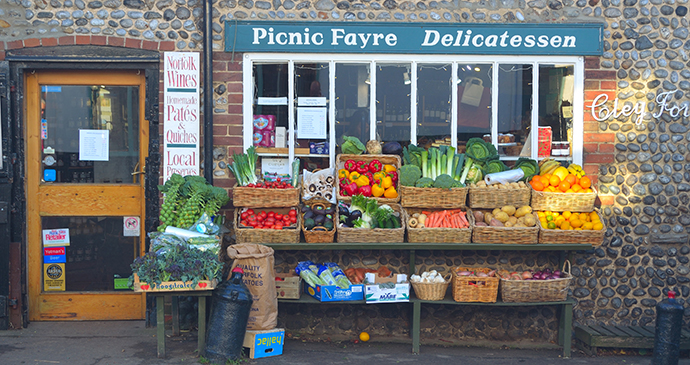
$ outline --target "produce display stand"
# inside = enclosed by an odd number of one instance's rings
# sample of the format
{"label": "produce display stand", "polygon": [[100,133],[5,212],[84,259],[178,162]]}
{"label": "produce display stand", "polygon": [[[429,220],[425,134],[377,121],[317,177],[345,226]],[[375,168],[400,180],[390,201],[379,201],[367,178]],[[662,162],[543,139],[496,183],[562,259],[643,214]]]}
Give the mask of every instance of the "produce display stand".
{"label": "produce display stand", "polygon": [[[414,243],[398,242],[396,243],[326,243],[322,244],[294,243],[269,243],[265,245],[277,250],[388,250],[392,249],[409,251],[410,275],[416,272],[415,263],[415,251],[419,249],[430,250],[487,250],[510,251],[558,251],[560,255],[560,268],[567,259],[568,251],[586,250],[592,248],[592,244],[496,244],[474,243]],[[439,301],[423,300],[411,296],[409,301],[412,305],[412,321],[411,325],[412,349],[413,353],[419,353],[420,347],[420,334],[421,308],[422,304],[468,305],[479,306],[557,306],[557,315],[559,319],[559,343],[563,348],[563,356],[568,359],[571,354],[572,326],[572,309],[575,302],[571,297],[563,301],[549,302],[510,303],[499,301],[492,303],[475,303],[457,302],[448,294],[444,299]],[[278,300],[282,303],[323,304],[365,304],[365,301],[356,301],[323,303],[303,294],[300,299]]]}
{"label": "produce display stand", "polygon": [[158,358],[165,358],[165,323],[164,304],[166,296],[171,296],[172,304],[172,336],[180,336],[179,315],[179,296],[193,296],[198,298],[198,345],[197,347],[199,356],[205,355],[206,325],[206,297],[210,297],[214,292],[211,290],[187,290],[185,291],[163,291],[147,292],[147,294],[156,298],[157,318],[156,328],[157,344],[157,354]]}

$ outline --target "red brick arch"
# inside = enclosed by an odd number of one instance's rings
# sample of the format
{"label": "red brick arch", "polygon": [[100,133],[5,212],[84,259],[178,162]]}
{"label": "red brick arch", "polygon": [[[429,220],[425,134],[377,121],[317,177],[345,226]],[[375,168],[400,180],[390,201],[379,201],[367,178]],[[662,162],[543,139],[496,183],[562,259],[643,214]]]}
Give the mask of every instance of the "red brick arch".
{"label": "red brick arch", "polygon": [[8,41],[0,41],[0,61],[5,60],[5,51],[16,49],[46,46],[83,45],[109,46],[140,49],[158,51],[175,51],[175,41],[154,41],[131,38],[125,38],[117,36],[89,35],[68,35],[68,36],[41,38],[31,38],[22,40]]}

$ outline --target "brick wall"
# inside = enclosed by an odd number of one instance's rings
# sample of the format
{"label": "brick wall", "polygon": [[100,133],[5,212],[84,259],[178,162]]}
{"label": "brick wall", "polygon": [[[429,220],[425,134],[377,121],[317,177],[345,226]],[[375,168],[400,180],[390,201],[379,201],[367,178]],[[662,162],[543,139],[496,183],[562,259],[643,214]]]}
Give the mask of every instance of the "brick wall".
{"label": "brick wall", "polygon": [[[614,162],[614,144],[615,134],[610,131],[602,132],[599,127],[599,122],[594,119],[589,106],[596,97],[601,94],[608,94],[609,100],[615,99],[616,95],[616,72],[613,70],[604,70],[600,68],[600,61],[599,57],[585,57],[584,105],[585,107],[584,113],[583,160],[583,168],[586,174],[592,178],[592,185],[596,185],[600,165]],[[613,196],[599,196],[602,205],[609,205],[613,204]]]}

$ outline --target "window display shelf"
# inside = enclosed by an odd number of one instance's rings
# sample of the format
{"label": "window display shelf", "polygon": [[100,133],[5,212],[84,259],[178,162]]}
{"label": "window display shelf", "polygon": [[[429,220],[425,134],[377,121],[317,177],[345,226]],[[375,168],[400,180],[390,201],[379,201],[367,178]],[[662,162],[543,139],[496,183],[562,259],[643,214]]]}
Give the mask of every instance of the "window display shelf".
{"label": "window display shelf", "polygon": [[[416,271],[415,262],[416,250],[462,250],[537,251],[560,251],[560,267],[566,259],[567,251],[587,250],[592,248],[592,244],[495,244],[473,243],[462,244],[456,243],[414,243],[400,242],[398,243],[321,243],[317,244],[301,243],[270,243],[264,244],[276,250],[377,250],[409,250],[410,274]],[[556,306],[559,326],[558,335],[558,342],[563,348],[563,356],[568,359],[571,355],[572,323],[572,310],[575,302],[572,298],[568,298],[564,301],[546,302],[506,302],[498,301],[493,303],[457,302],[448,294],[443,300],[437,301],[422,300],[417,298],[411,293],[409,302],[412,306],[413,315],[410,332],[412,339],[412,347],[413,353],[419,353],[420,348],[421,304],[488,306],[494,307],[509,306]],[[311,296],[304,294],[298,299],[279,299],[279,303],[324,304],[365,304],[365,301],[321,302]]]}

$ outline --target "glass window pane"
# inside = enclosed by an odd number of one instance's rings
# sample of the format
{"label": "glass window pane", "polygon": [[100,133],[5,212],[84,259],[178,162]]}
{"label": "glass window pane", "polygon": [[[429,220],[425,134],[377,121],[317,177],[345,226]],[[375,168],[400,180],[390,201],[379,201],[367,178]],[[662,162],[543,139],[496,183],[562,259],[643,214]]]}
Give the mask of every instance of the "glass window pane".
{"label": "glass window pane", "polygon": [[404,74],[409,70],[410,65],[396,64],[378,64],[376,78],[377,82],[376,89],[376,113],[377,117],[376,126],[377,139],[384,142],[393,141],[397,141],[403,145],[409,144],[410,140],[410,97],[411,85],[405,82]]}
{"label": "glass window pane", "polygon": [[[113,86],[95,85],[91,86],[63,85],[41,85],[41,118],[42,127],[41,146],[45,181],[63,183],[109,183],[128,184],[137,182],[137,175],[131,175],[138,168],[139,156],[139,89],[135,86]],[[80,138],[80,130],[95,132],[89,138]],[[98,151],[105,145],[101,137],[107,137],[108,150]],[[81,154],[79,146],[83,143],[90,143],[92,148],[83,145]]]}
{"label": "glass window pane", "polygon": [[539,74],[539,127],[550,127],[552,139],[551,146],[551,155],[555,157],[564,158],[570,158],[572,154],[570,146],[572,145],[572,110],[574,90],[574,67],[571,65],[540,65]]}
{"label": "glass window pane", "polygon": [[465,151],[466,142],[471,138],[475,137],[484,138],[490,142],[491,124],[492,113],[491,109],[492,91],[492,74],[493,66],[490,64],[464,64],[458,64],[457,76],[458,80],[458,93],[457,114],[458,124],[457,128],[458,138],[458,151],[461,153]]}
{"label": "glass window pane", "polygon": [[426,146],[432,143],[450,145],[451,141],[450,133],[451,129],[450,123],[451,115],[451,87],[452,77],[450,64],[443,65],[423,64],[419,64],[417,74],[417,144],[421,146]]}
{"label": "glass window pane", "polygon": [[[276,64],[255,64],[253,68],[254,88],[255,96],[253,110],[255,124],[253,132],[253,142],[256,147],[269,148],[275,147],[275,128],[280,127],[285,128],[286,133],[288,129],[288,67],[287,63],[280,63]],[[286,141],[290,138],[286,135]]]}
{"label": "glass window pane", "polygon": [[[369,71],[369,64],[339,64],[336,65],[335,89],[336,127],[336,139],[338,146],[342,145],[344,135],[357,137],[365,144],[369,140],[370,130],[370,105],[369,101],[370,85],[368,81]],[[336,153],[341,153],[339,147]]]}
{"label": "glass window pane", "polygon": [[296,139],[295,147],[297,156],[302,155],[305,151],[307,155],[312,152],[320,152],[324,157],[300,157],[304,167],[310,170],[328,168],[329,163],[328,156],[329,151],[328,146],[330,127],[328,121],[328,103],[327,103],[329,87],[329,63],[313,63],[303,64],[294,64],[295,70],[295,84],[294,82],[296,100],[295,107],[295,131],[299,131],[300,119],[301,113],[315,113],[319,116],[325,116],[325,135],[321,138],[300,138],[299,132],[295,135]]}
{"label": "glass window pane", "polygon": [[498,152],[501,157],[512,156],[521,156],[530,157],[530,151],[524,147],[531,130],[532,78],[533,67],[528,64],[501,64],[499,71],[498,90],[499,94],[498,107]]}
{"label": "glass window pane", "polygon": [[[130,265],[139,254],[140,237],[124,236],[123,227],[123,217],[42,217],[42,230],[69,228],[70,245],[65,247],[64,275],[66,291],[114,291],[114,278],[128,278],[131,274]],[[47,287],[44,280],[44,290],[56,290]],[[51,263],[44,258],[44,264]]]}

